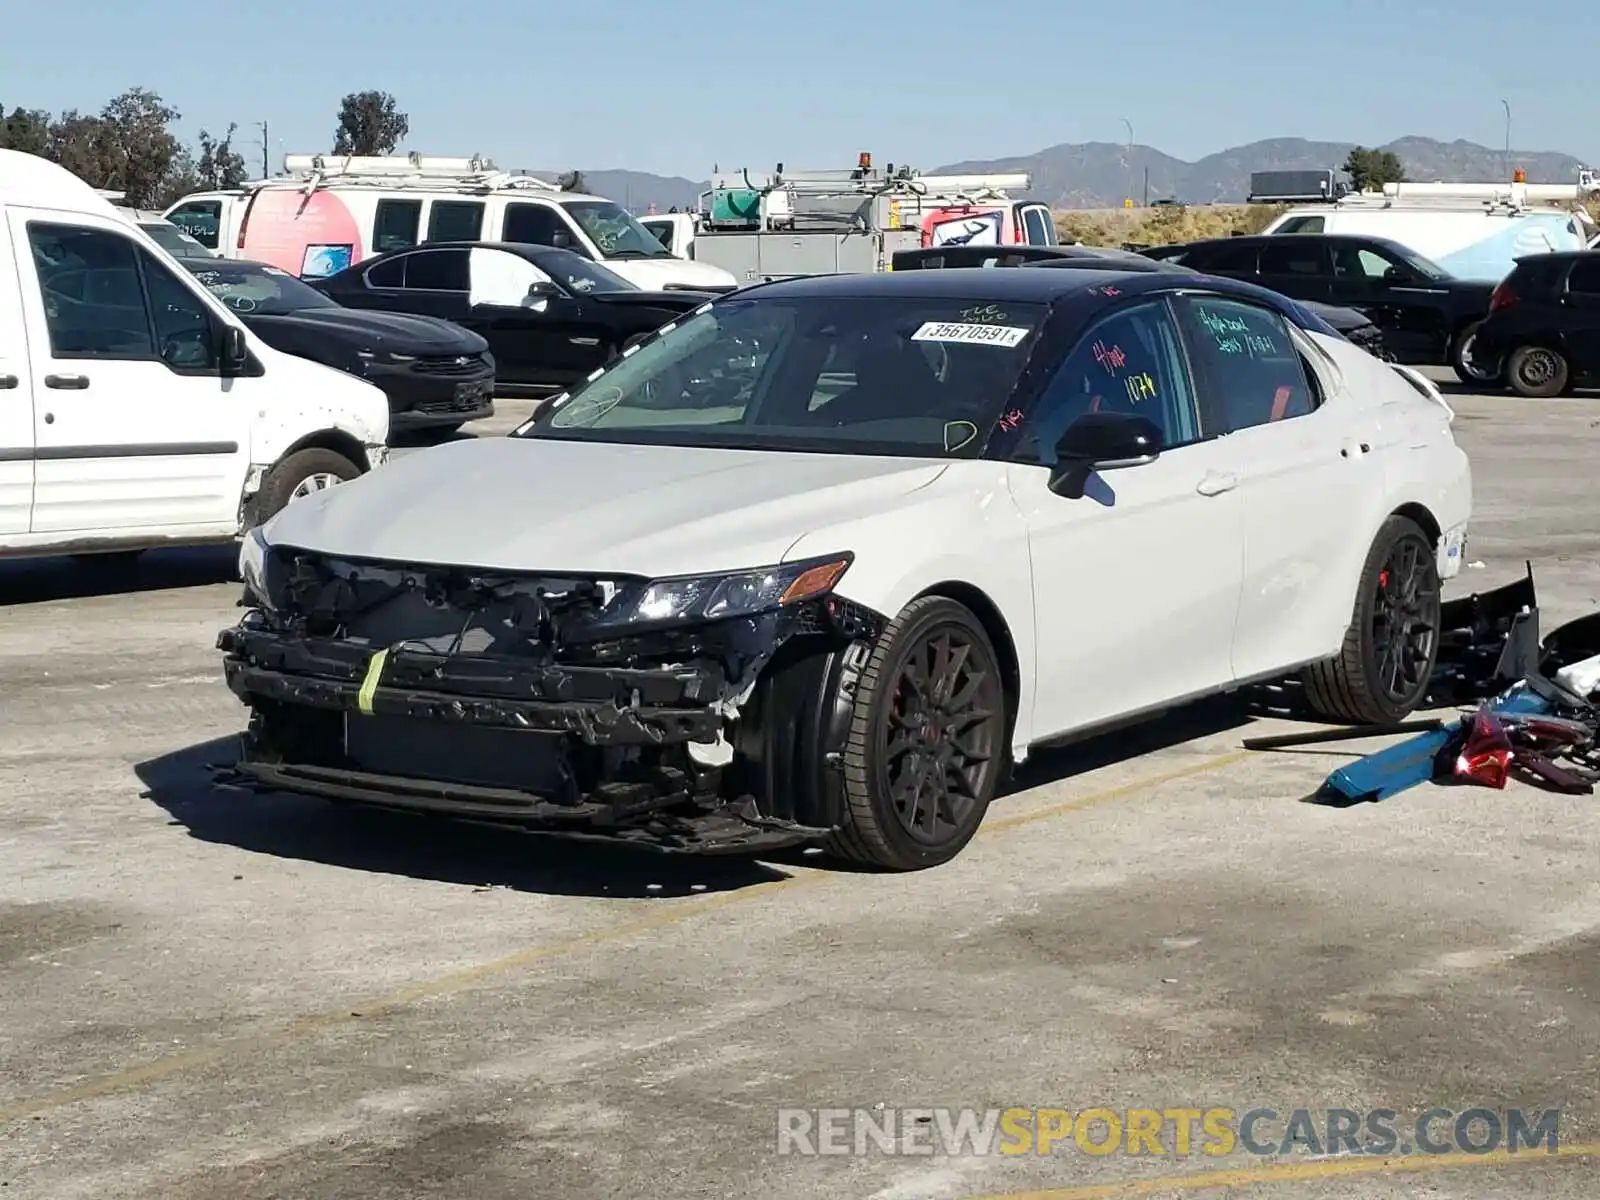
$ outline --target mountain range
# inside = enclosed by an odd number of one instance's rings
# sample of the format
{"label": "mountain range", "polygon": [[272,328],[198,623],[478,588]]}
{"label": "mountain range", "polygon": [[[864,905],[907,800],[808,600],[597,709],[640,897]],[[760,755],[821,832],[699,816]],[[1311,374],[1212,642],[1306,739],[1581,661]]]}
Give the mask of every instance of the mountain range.
{"label": "mountain range", "polygon": [[[1279,137],[1218,151],[1195,162],[1186,162],[1148,146],[1098,142],[1052,146],[1031,155],[950,163],[926,169],[925,173],[1027,172],[1034,180],[1029,195],[1062,209],[1120,207],[1127,196],[1137,201],[1167,199],[1193,204],[1243,202],[1248,194],[1250,174],[1259,170],[1341,168],[1354,144]],[[1408,179],[1417,181],[1472,182],[1509,179],[1511,169],[1524,168],[1528,183],[1574,183],[1582,160],[1555,151],[1513,151],[1509,154],[1461,139],[1449,143],[1412,135],[1375,148],[1394,152],[1404,164]],[[640,213],[653,204],[659,210],[692,207],[709,182],[619,169],[583,170],[585,188]],[[749,164],[766,172],[772,165]],[[555,179],[555,172],[540,172],[540,176]]]}

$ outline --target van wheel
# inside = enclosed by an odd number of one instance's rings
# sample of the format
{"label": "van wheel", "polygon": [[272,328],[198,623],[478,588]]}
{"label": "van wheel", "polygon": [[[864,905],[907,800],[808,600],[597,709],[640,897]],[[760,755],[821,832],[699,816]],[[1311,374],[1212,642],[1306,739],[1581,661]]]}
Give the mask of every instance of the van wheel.
{"label": "van wheel", "polygon": [[1470,354],[1475,336],[1482,324],[1482,320],[1471,323],[1459,331],[1452,342],[1450,350],[1450,365],[1461,382],[1468,384],[1478,384],[1492,382],[1496,373],[1476,368],[1472,365]]}
{"label": "van wheel", "polygon": [[259,524],[274,516],[292,501],[358,477],[362,472],[354,462],[337,452],[322,448],[310,448],[293,453],[279,462],[267,473],[255,503],[254,522]]}
{"label": "van wheel", "polygon": [[1566,390],[1570,376],[1569,366],[1564,356],[1555,350],[1538,346],[1522,346],[1512,352],[1507,363],[1506,378],[1512,389],[1520,395],[1529,398],[1553,398]]}

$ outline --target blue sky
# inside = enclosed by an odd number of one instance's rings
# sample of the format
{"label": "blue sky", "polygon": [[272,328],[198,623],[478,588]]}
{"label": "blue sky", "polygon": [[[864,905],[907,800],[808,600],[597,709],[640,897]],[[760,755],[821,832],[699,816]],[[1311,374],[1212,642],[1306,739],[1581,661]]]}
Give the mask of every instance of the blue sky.
{"label": "blue sky", "polygon": [[701,178],[721,166],[847,166],[858,150],[926,169],[951,160],[1025,154],[1061,142],[1124,142],[1130,121],[1135,140],[1186,159],[1274,135],[1380,143],[1409,133],[1502,146],[1509,100],[1515,149],[1553,149],[1600,160],[1591,69],[1600,16],[1583,5],[1546,7],[1535,16],[1483,0],[1346,0],[1319,4],[1261,0],[1134,0],[1102,5],[1020,0],[1001,5],[943,0],[874,4],[851,0],[752,3],[520,0],[441,4],[434,0],[254,0],[206,6],[54,0],[13,5],[0,46],[0,105],[92,109],[131,85],[152,88],[183,113],[182,135],[239,122],[238,144],[252,163],[260,162],[260,136],[248,123],[268,121],[274,169],[284,153],[328,150],[341,95],[372,87],[393,92],[412,120],[406,148],[447,155],[487,153],[503,167],[594,170],[621,167]]}

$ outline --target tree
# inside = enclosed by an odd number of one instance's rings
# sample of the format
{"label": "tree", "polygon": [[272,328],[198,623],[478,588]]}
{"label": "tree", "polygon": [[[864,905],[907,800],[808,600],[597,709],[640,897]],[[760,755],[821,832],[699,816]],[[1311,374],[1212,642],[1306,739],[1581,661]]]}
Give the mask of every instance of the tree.
{"label": "tree", "polygon": [[1343,169],[1350,178],[1353,188],[1358,191],[1380,191],[1384,184],[1404,182],[1405,174],[1402,162],[1392,151],[1371,149],[1357,146],[1350,151]]}
{"label": "tree", "polygon": [[43,110],[26,110],[16,106],[8,116],[0,105],[0,148],[16,150],[42,156],[48,153],[50,136],[51,114]]}
{"label": "tree", "polygon": [[394,97],[386,92],[369,90],[346,95],[340,105],[333,152],[340,155],[372,156],[390,154],[409,133],[408,115],[399,111]]}
{"label": "tree", "polygon": [[194,170],[200,188],[206,190],[224,190],[236,188],[246,179],[247,171],[243,157],[233,149],[232,138],[238,126],[234,123],[230,123],[224,136],[219,140],[204,129],[200,130],[197,140],[199,151]]}

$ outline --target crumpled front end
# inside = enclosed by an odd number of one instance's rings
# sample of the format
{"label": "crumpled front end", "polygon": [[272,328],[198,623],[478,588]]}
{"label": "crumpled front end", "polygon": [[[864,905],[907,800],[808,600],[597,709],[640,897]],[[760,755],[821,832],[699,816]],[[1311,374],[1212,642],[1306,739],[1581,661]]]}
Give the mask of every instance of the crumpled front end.
{"label": "crumpled front end", "polygon": [[706,579],[660,581],[481,572],[460,568],[345,560],[261,544],[245,579],[260,604],[218,637],[228,685],[252,711],[233,781],[400,809],[440,813],[534,830],[633,842],[668,850],[744,852],[812,841],[832,826],[796,821],[794,808],[765,795],[739,746],[753,745],[748,711],[764,711],[756,688],[776,657],[825,660],[878,635],[882,619],[831,592],[849,558]]}

